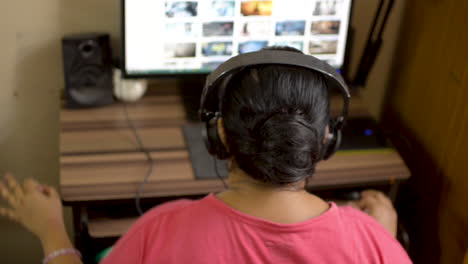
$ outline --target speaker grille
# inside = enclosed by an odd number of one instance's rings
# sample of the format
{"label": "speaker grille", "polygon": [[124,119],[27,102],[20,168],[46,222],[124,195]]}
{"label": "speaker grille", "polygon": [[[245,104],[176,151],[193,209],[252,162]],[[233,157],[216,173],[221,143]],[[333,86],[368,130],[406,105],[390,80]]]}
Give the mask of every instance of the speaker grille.
{"label": "speaker grille", "polygon": [[77,108],[98,106],[108,104],[113,102],[112,68],[109,36],[106,34],[88,34],[84,35],[79,35],[67,36],[62,39],[65,80],[65,87],[67,103],[67,107],[72,108]]}

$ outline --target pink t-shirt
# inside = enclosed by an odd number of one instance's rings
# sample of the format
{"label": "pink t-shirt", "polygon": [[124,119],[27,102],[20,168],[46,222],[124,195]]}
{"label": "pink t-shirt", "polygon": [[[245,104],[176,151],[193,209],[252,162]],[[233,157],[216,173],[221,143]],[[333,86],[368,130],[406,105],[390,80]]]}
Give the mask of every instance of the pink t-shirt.
{"label": "pink t-shirt", "polygon": [[151,210],[138,220],[117,243],[110,254],[103,260],[103,264],[172,263],[292,263],[360,263],[397,263],[402,264],[411,262],[403,248],[380,224],[366,214],[350,207],[339,207],[332,203],[330,209],[320,216],[295,224],[279,224],[245,214],[233,209],[211,194],[200,200],[180,200],[164,204]]}

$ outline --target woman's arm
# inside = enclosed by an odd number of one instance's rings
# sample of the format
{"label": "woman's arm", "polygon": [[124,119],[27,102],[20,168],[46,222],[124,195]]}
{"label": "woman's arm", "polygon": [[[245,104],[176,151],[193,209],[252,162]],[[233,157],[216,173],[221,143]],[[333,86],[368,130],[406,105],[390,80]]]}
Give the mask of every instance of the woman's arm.
{"label": "woman's arm", "polygon": [[366,190],[361,193],[361,199],[358,203],[359,208],[375,219],[381,224],[396,238],[397,233],[397,229],[398,219],[397,213],[390,199],[386,196],[382,192],[374,190]]}
{"label": "woman's arm", "polygon": [[[62,249],[72,249],[73,246],[66,232],[63,217],[61,201],[59,196],[55,189],[49,186],[42,185],[31,179],[27,179],[22,184],[18,184],[14,177],[9,174],[5,176],[6,185],[0,182],[0,196],[8,202],[9,208],[0,208],[0,215],[7,217],[14,221],[19,223],[34,234],[40,239],[45,257]],[[77,264],[82,263],[79,256],[75,254],[63,254],[52,259],[47,263],[52,264]]]}
{"label": "woman's arm", "polygon": [[344,202],[343,205],[347,205],[364,212],[373,218],[378,222],[395,238],[397,234],[398,216],[392,202],[383,192],[370,189],[360,192],[361,198],[355,201]]}

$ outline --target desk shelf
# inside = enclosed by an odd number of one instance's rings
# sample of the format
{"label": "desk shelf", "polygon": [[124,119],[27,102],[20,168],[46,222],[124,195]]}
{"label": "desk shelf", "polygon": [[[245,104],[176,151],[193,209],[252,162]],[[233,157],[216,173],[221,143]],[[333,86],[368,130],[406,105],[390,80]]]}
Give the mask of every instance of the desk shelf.
{"label": "desk shelf", "polygon": [[99,239],[104,238],[119,237],[125,233],[130,227],[138,218],[136,217],[129,217],[127,218],[114,219],[110,218],[99,218],[90,220],[88,224],[88,231],[91,238]]}

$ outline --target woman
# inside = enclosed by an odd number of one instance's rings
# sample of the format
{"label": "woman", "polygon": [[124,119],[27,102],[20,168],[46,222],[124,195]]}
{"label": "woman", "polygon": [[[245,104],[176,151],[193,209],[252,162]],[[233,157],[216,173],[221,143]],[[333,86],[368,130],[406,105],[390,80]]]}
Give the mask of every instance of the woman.
{"label": "woman", "polygon": [[[364,213],[351,207],[338,207],[333,203],[328,203],[305,190],[306,180],[312,176],[316,165],[323,157],[324,146],[327,142],[329,111],[327,88],[322,74],[291,66],[265,65],[248,67],[235,74],[228,83],[221,99],[221,118],[217,119],[220,139],[230,156],[229,188],[196,201],[182,200],[167,203],[152,209],[139,219],[117,243],[110,254],[103,262],[108,263],[412,263],[395,238],[397,221],[396,213],[389,199],[379,192],[370,190],[362,193],[362,199],[356,204]],[[30,179],[25,181],[22,187],[17,184],[12,176],[7,176],[8,187],[0,186],[2,196],[10,202],[12,209],[1,209],[0,213],[20,222],[40,238],[46,255],[52,254],[52,263],[80,263],[79,257],[68,248],[72,247],[63,226],[59,196],[54,189],[40,184]]]}

